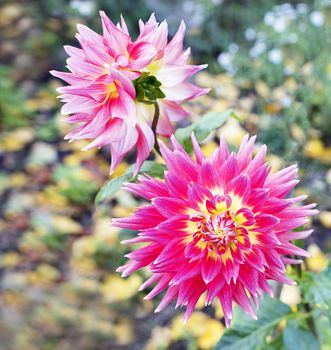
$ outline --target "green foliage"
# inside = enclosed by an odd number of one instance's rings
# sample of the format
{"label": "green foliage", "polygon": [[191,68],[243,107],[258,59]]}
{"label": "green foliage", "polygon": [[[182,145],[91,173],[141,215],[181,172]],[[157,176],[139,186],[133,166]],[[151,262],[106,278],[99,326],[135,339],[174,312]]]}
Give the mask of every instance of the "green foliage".
{"label": "green foliage", "polygon": [[196,122],[187,127],[177,129],[175,136],[178,141],[183,145],[186,150],[190,152],[192,151],[191,135],[193,132],[198,141],[203,141],[211,132],[220,127],[221,127],[230,116],[234,116],[234,112],[232,110],[228,110],[224,112],[210,112],[206,114],[202,117]]}
{"label": "green foliage", "polygon": [[66,183],[66,185],[61,191],[64,196],[72,202],[76,204],[86,205],[91,202],[96,191],[99,186],[94,182],[77,178],[76,171],[78,170],[74,167],[64,166],[58,166],[55,170],[53,176],[55,181],[61,181]]}
{"label": "green foliage", "polygon": [[316,309],[313,312],[313,319],[317,333],[317,336],[322,350],[330,350],[331,348],[331,315],[329,310],[325,311],[326,310]]}
{"label": "green foliage", "polygon": [[36,131],[36,132],[38,139],[42,140],[43,141],[53,141],[58,135],[59,130],[55,120],[53,119],[49,120],[47,120],[47,121],[39,125],[39,126]]}
{"label": "green foliage", "polygon": [[125,263],[125,259],[124,256],[126,251],[122,245],[107,245],[102,242],[96,245],[96,249],[94,253],[91,257],[95,262],[99,268],[104,269],[111,271],[116,270],[117,267]]}
{"label": "green foliage", "polygon": [[[114,196],[121,188],[124,183],[130,181],[134,180],[134,165],[129,167],[127,171],[121,176],[115,178],[107,182],[100,190],[97,195],[95,199],[95,203],[98,204],[106,200],[111,200]],[[157,177],[162,178],[164,173],[165,167],[163,164],[160,164],[153,161],[145,161],[139,173],[142,174],[147,174],[153,177]]]}
{"label": "green foliage", "polygon": [[269,346],[266,342],[266,337],[273,334],[276,330],[277,327],[282,320],[290,315],[291,311],[289,307],[278,300],[269,298],[265,298],[262,302],[257,315],[259,320],[253,320],[241,310],[239,308],[235,308],[235,310],[231,328],[227,329],[220,341],[214,349],[217,350],[246,350],[269,349]]}
{"label": "green foliage", "polygon": [[67,236],[59,233],[49,232],[50,233],[46,233],[41,236],[41,242],[43,242],[49,249],[53,250],[57,250],[62,251],[65,249],[67,242]]}
{"label": "green foliage", "polygon": [[[321,349],[330,350],[331,338],[331,316],[330,312],[331,306],[331,265],[327,269],[317,274],[309,271],[304,273],[300,278],[299,284],[302,292],[303,303],[298,305],[298,311],[294,312],[286,305],[277,300],[267,298],[262,302],[258,312],[258,321],[253,320],[245,314],[239,308],[235,308],[234,318],[231,327],[224,334],[215,348],[215,350],[234,350],[239,348],[242,350],[262,350],[266,349],[279,350],[294,350],[298,349],[309,350],[317,350]],[[280,333],[278,325],[282,322],[287,322],[284,330]]]}
{"label": "green foliage", "polygon": [[[310,131],[314,129],[319,132],[326,143],[331,139],[331,105],[329,97],[331,92],[330,57],[331,35],[331,7],[329,2],[316,2],[315,5],[304,4],[300,6],[289,4],[275,7],[264,15],[264,22],[259,22],[247,29],[247,41],[238,46],[236,52],[229,50],[220,61],[225,70],[234,75],[238,83],[244,81],[249,85],[249,89],[255,91],[257,98],[255,112],[263,116],[260,128],[262,141],[268,141],[270,149],[292,160],[302,157],[302,148],[305,144]],[[293,141],[292,128],[294,124],[300,127],[305,134],[299,140]],[[262,90],[259,85],[266,85]]]}
{"label": "green foliage", "polygon": [[25,97],[20,90],[16,85],[13,79],[13,71],[8,67],[0,64],[0,129],[12,129],[27,126],[32,115],[30,110],[26,106],[24,102]]}
{"label": "green foliage", "polygon": [[331,264],[327,269],[319,273],[307,272],[304,274],[302,279],[300,282],[300,287],[301,287],[305,302],[316,306],[325,308],[329,310],[331,309]]}
{"label": "green foliage", "polygon": [[313,334],[307,329],[301,326],[297,320],[291,320],[287,322],[287,323],[283,333],[284,350],[298,350],[296,349],[305,350],[319,350],[320,348],[317,340]]}

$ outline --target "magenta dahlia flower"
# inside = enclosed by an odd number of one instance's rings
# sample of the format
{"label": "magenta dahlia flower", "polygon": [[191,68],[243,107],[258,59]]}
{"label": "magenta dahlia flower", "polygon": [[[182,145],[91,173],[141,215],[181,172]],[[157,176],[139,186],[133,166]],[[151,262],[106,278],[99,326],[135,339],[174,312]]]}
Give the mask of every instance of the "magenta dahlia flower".
{"label": "magenta dahlia flower", "polygon": [[70,85],[57,89],[62,94],[60,98],[65,103],[61,112],[65,115],[70,115],[66,120],[70,123],[80,123],[80,125],[65,137],[70,140],[91,139],[91,143],[84,148],[87,149],[109,145],[112,157],[111,172],[130,150],[137,148],[137,171],[154,146],[155,137],[151,128],[154,114],[153,103],[158,102],[160,107],[160,114],[156,132],[161,135],[168,136],[173,132],[171,122],[187,116],[187,112],[179,105],[183,102],[205,93],[207,89],[201,89],[185,81],[194,73],[205,67],[187,64],[189,51],[182,53],[183,46],[184,24],[168,44],[167,25],[165,21],[158,25],[153,15],[145,25],[140,21],[141,35],[133,42],[123,18],[117,26],[101,11],[103,35],[100,35],[83,25],[77,24],[78,33],[76,36],[81,47],[64,46],[68,55],[67,66],[70,72],[50,71],[54,75]]}
{"label": "magenta dahlia flower", "polygon": [[164,181],[141,175],[139,182],[126,185],[126,189],[136,195],[148,200],[152,203],[139,209],[129,218],[113,219],[113,226],[140,231],[138,237],[123,242],[128,244],[145,243],[143,247],[136,250],[126,256],[131,260],[117,270],[125,277],[141,268],[148,267],[153,275],[140,287],[142,289],[157,283],[145,299],[149,299],[166,290],[164,297],[155,311],[160,311],[173,300],[177,298],[177,306],[186,306],[185,321],[190,316],[200,296],[204,293],[206,305],[210,304],[215,298],[219,299],[224,313],[225,322],[228,327],[232,316],[232,303],[235,302],[251,316],[256,317],[252,302],[258,308],[258,298],[263,292],[273,295],[267,280],[272,280],[289,284],[295,284],[285,274],[285,264],[299,264],[301,260],[294,259],[293,255],[309,256],[309,253],[291,243],[292,240],[306,238],[312,231],[295,232],[292,230],[306,224],[309,216],[316,214],[315,204],[300,206],[296,204],[306,197],[285,198],[297,184],[297,167],[293,165],[271,175],[270,166],[265,162],[266,146],[262,147],[253,158],[254,137],[245,136],[237,153],[230,153],[227,145],[222,137],[219,147],[209,159],[204,156],[193,135],[192,139],[196,161],[190,157],[172,136],[173,151],[162,144],[161,149],[167,168]]}

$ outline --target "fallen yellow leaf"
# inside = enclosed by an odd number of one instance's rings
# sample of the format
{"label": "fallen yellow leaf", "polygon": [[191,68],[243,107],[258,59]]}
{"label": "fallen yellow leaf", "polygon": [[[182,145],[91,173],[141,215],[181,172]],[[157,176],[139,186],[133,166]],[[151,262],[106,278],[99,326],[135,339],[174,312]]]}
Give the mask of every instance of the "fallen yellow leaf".
{"label": "fallen yellow leaf", "polygon": [[328,262],[326,257],[317,245],[313,244],[309,245],[308,250],[313,256],[313,257],[306,259],[307,265],[310,270],[315,272],[319,272],[325,269],[327,265],[327,261]]}

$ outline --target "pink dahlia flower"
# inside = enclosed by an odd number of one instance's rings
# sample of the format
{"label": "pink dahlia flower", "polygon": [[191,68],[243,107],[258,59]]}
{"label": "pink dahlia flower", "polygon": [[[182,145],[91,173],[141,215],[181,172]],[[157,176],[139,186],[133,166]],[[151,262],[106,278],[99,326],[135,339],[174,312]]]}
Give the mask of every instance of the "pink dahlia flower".
{"label": "pink dahlia flower", "polygon": [[[157,128],[158,133],[165,136],[170,136],[172,129],[171,122],[188,115],[179,105],[183,101],[191,99],[207,91],[185,82],[188,77],[206,66],[195,66],[187,64],[188,52],[182,54],[183,36],[183,24],[173,39],[167,45],[167,26],[164,21],[159,27],[155,20],[154,16],[144,25],[140,23],[142,33],[137,40],[132,41],[125,22],[121,17],[121,24],[115,26],[105,14],[101,11],[103,34],[100,35],[83,25],[77,24],[78,33],[76,36],[80,44],[81,48],[69,46],[64,47],[68,55],[67,66],[70,72],[50,71],[54,75],[70,85],[57,89],[62,94],[60,98],[65,103],[61,111],[63,115],[70,115],[66,120],[70,123],[80,123],[80,125],[65,137],[70,140],[85,139],[93,140],[84,149],[109,145],[112,157],[111,173],[131,149],[137,148],[137,160],[136,169],[138,170],[153,148],[155,140],[151,127],[154,114],[154,107],[138,101],[143,100],[152,103],[157,99],[160,105],[160,116]],[[157,78],[153,71],[158,72]]]}
{"label": "pink dahlia flower", "polygon": [[307,252],[291,243],[292,240],[306,238],[312,231],[293,232],[293,229],[305,224],[310,216],[316,214],[315,204],[301,206],[297,204],[306,197],[285,198],[297,184],[297,167],[293,165],[271,175],[270,166],[265,162],[266,146],[262,147],[254,158],[253,149],[255,137],[245,136],[237,153],[230,153],[227,145],[222,137],[219,147],[209,159],[204,156],[195,138],[192,138],[196,160],[192,160],[175,139],[171,137],[173,151],[162,144],[161,149],[167,168],[164,181],[141,175],[139,183],[126,185],[126,189],[136,195],[146,199],[152,203],[137,210],[132,217],[112,220],[115,226],[139,231],[138,237],[124,242],[128,244],[137,243],[146,243],[143,247],[138,249],[127,255],[130,261],[118,269],[124,277],[143,267],[148,267],[153,275],[140,287],[143,289],[153,284],[157,284],[145,298],[149,299],[166,290],[165,294],[156,312],[160,311],[173,300],[177,298],[177,306],[186,306],[185,321],[189,317],[201,295],[205,292],[205,304],[210,304],[216,297],[220,301],[224,314],[226,326],[229,326],[232,315],[232,303],[235,302],[251,316],[256,317],[252,302],[258,308],[258,298],[263,292],[273,295],[267,280],[272,280],[289,284],[295,284],[285,274],[285,264],[300,264],[301,260],[294,259],[293,255],[310,256]]}

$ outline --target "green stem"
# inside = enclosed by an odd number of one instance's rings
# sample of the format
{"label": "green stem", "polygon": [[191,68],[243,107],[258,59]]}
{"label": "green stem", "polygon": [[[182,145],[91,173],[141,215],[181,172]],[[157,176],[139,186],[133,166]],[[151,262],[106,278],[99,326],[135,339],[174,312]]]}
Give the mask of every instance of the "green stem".
{"label": "green stem", "polygon": [[[313,311],[309,303],[303,302],[303,307],[309,316],[307,318],[307,324],[309,328],[316,337],[317,337],[317,333],[314,321],[311,315],[312,311]],[[303,274],[302,265],[304,264],[297,264],[299,265],[295,265],[295,270],[296,268],[298,278],[301,279]]]}
{"label": "green stem", "polygon": [[155,100],[154,104],[153,102],[155,110],[154,115],[154,116],[152,124],[152,130],[154,135],[155,141],[154,148],[158,154],[162,157],[162,154],[161,154],[159,145],[157,137],[157,132],[156,132],[158,121],[159,121],[160,111],[158,103]]}

